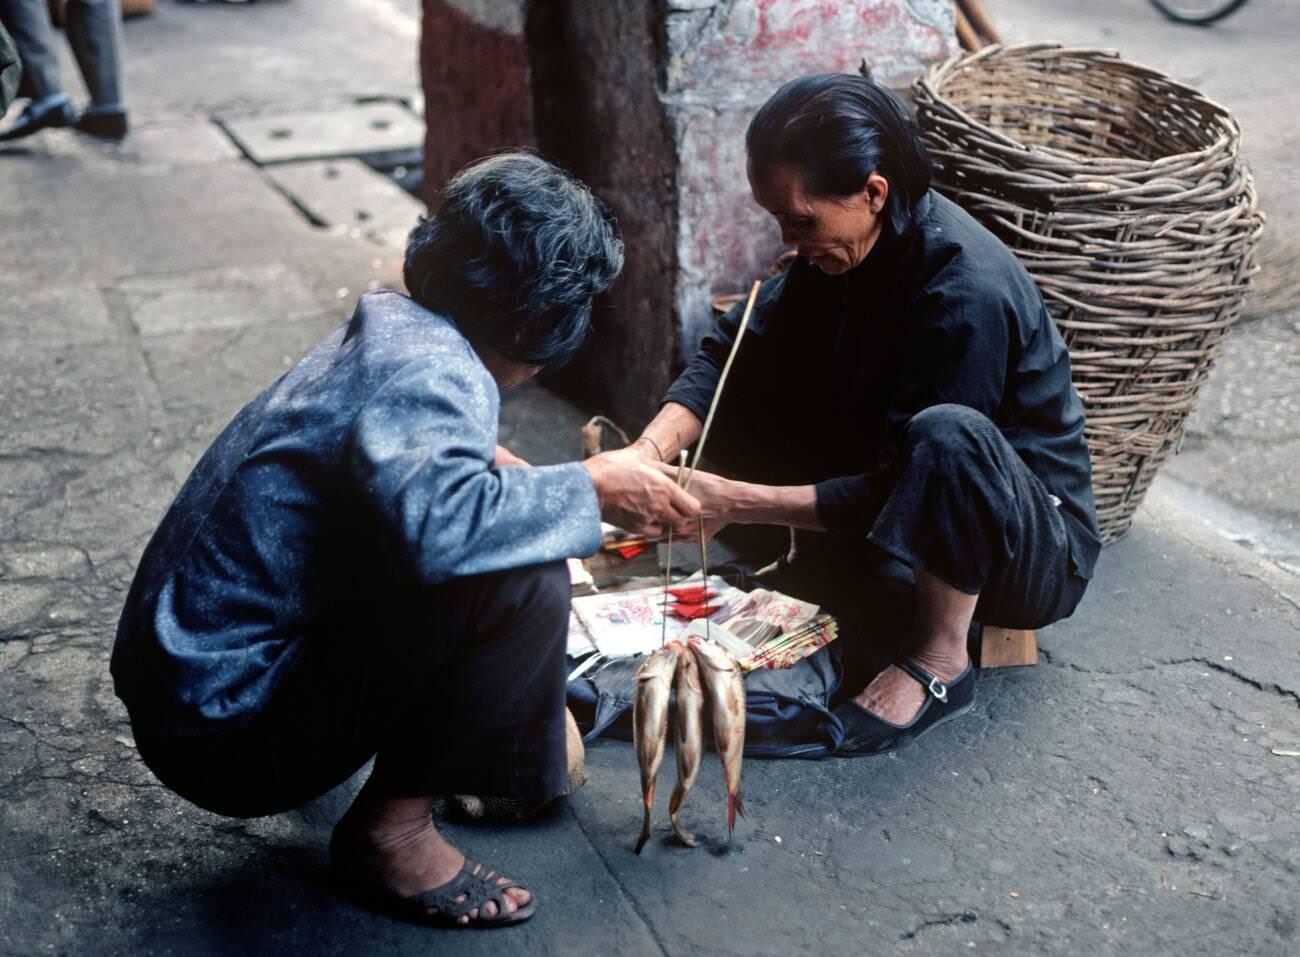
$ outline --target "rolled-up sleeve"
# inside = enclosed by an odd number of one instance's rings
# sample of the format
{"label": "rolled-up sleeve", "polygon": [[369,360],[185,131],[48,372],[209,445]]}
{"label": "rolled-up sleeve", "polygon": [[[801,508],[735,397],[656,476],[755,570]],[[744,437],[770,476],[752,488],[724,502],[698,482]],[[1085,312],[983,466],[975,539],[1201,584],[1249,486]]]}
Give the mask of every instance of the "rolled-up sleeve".
{"label": "rolled-up sleeve", "polygon": [[596,495],[586,469],[578,463],[530,468],[494,466],[499,398],[493,380],[472,358],[446,355],[410,363],[393,375],[358,412],[349,442],[349,465],[384,539],[414,577],[432,585],[453,578],[592,554],[599,546],[600,522]]}

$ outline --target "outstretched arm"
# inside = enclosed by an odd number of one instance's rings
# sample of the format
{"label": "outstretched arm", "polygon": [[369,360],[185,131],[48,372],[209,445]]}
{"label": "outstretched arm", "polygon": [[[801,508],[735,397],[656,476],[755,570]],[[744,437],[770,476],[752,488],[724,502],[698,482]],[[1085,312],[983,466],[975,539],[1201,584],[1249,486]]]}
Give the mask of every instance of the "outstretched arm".
{"label": "outstretched arm", "polygon": [[[729,524],[760,524],[781,525],[824,532],[826,527],[819,513],[816,485],[775,486],[737,481],[698,470],[692,478],[689,493],[700,503],[705,538],[710,538]],[[689,529],[682,540],[696,540],[699,536],[699,529]],[[676,479],[677,469],[666,465],[660,467],[666,474]]]}
{"label": "outstretched arm", "polygon": [[674,462],[680,451],[690,446],[699,438],[702,428],[701,420],[686,406],[673,402],[667,402],[632,445],[642,457],[658,462]]}

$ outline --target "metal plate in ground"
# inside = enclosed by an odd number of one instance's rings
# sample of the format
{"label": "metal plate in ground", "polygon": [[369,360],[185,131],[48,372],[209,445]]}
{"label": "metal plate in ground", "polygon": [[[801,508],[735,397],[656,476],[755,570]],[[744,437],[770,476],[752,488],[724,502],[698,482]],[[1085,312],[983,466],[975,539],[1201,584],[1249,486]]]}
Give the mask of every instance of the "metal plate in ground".
{"label": "metal plate in ground", "polygon": [[425,210],[424,204],[414,198],[388,177],[371,169],[358,159],[345,159],[282,164],[266,169],[267,174],[313,220],[325,226],[353,230],[379,244],[399,251],[404,249],[406,237]]}
{"label": "metal plate in ground", "polygon": [[263,164],[334,157],[406,152],[419,149],[423,144],[424,126],[421,118],[400,104],[389,102],[377,102],[330,110],[297,112],[267,116],[222,119],[222,126],[255,163]]}

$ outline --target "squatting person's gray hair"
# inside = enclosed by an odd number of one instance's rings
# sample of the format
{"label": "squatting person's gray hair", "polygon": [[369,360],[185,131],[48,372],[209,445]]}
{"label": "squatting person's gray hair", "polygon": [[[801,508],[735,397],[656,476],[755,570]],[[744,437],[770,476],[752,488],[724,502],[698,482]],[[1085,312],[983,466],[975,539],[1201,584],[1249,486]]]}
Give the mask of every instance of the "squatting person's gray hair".
{"label": "squatting person's gray hair", "polygon": [[431,310],[451,317],[470,341],[493,348],[511,360],[539,366],[558,366],[572,358],[590,330],[592,298],[612,284],[623,264],[623,246],[611,214],[583,183],[552,164],[530,153],[510,152],[487,157],[468,166],[448,182],[435,213],[418,224],[407,241],[403,278],[414,299]]}

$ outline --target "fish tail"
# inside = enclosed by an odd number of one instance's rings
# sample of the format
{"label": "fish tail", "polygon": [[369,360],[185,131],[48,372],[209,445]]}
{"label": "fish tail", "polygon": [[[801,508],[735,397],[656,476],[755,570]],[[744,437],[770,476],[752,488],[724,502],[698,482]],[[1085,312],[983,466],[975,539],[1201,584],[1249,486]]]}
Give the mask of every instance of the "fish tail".
{"label": "fish tail", "polygon": [[679,821],[677,812],[670,812],[670,819],[674,832],[681,843],[688,847],[696,847],[697,843],[693,835],[686,831]]}
{"label": "fish tail", "polygon": [[678,816],[688,791],[683,787],[679,781],[675,787],[670,799],[669,808],[670,820],[674,831],[679,840],[687,847],[696,847],[696,842],[694,838],[679,822]]}
{"label": "fish tail", "polygon": [[639,855],[650,836],[651,832],[651,811],[649,805],[647,805],[645,812],[641,831],[633,852]]}
{"label": "fish tail", "polygon": [[728,833],[730,838],[734,832],[735,821],[737,814],[744,816],[744,812],[743,799],[739,793],[728,795],[728,809],[727,813],[728,823]]}
{"label": "fish tail", "polygon": [[644,805],[644,811],[642,828],[634,852],[639,855],[643,847],[650,837],[652,813],[655,795],[655,783],[653,779],[643,795]]}

